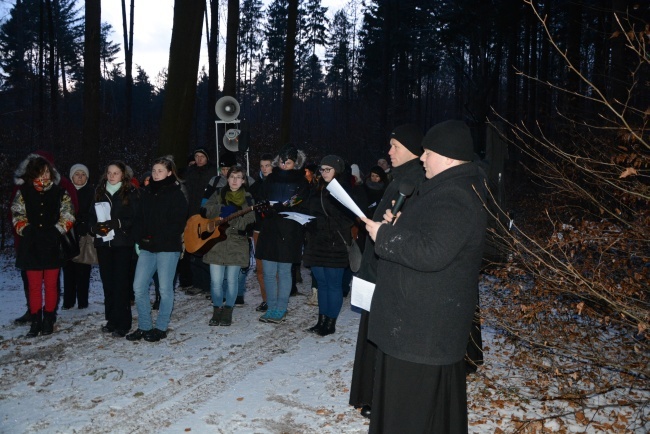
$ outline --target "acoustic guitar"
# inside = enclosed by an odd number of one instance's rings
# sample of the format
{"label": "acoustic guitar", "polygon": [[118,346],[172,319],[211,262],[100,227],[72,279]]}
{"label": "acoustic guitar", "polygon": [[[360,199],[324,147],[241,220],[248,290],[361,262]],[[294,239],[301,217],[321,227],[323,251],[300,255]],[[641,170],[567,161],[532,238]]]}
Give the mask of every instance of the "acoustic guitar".
{"label": "acoustic guitar", "polygon": [[207,219],[198,214],[191,216],[188,220],[184,232],[184,239],[186,252],[203,254],[212,248],[216,243],[225,239],[224,229],[230,221],[247,213],[256,210],[262,210],[268,207],[268,202],[260,202],[260,203],[243,209],[232,214],[225,218],[217,217],[213,219]]}

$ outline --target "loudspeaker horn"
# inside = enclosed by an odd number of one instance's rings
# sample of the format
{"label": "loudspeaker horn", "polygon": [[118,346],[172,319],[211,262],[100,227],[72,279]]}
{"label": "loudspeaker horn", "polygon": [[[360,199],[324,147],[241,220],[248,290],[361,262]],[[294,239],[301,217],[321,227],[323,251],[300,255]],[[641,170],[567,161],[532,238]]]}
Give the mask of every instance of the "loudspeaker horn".
{"label": "loudspeaker horn", "polygon": [[215,105],[215,113],[222,121],[229,122],[236,120],[240,112],[240,106],[236,99],[232,97],[228,96],[224,96],[217,101]]}
{"label": "loudspeaker horn", "polygon": [[237,129],[230,129],[226,131],[226,132],[223,138],[223,144],[228,151],[235,152],[239,152],[239,136],[241,131]]}

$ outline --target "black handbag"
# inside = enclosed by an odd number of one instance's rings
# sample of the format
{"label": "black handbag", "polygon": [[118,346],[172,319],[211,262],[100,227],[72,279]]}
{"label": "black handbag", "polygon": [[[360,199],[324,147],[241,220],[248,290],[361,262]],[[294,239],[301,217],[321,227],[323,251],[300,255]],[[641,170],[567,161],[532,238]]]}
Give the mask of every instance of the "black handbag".
{"label": "black handbag", "polygon": [[61,253],[62,258],[67,261],[79,255],[80,254],[79,241],[77,237],[73,225],[69,231],[61,235],[60,245]]}

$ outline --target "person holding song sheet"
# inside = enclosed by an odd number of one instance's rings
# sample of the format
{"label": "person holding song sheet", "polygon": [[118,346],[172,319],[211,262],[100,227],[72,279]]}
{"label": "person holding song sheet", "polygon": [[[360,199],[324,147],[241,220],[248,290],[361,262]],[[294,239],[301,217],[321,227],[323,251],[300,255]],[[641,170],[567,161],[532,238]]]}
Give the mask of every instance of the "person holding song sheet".
{"label": "person holding song sheet", "polygon": [[318,287],[317,295],[319,311],[317,323],[307,330],[324,337],[335,332],[336,321],[340,312],[343,300],[343,274],[349,263],[347,246],[351,244],[351,228],[355,219],[354,214],[332,196],[326,187],[334,179],[341,183],[343,188],[349,190],[351,186],[344,175],[345,164],[342,158],[335,155],[328,155],[321,160],[319,171],[321,175],[318,186],[310,197],[309,202],[309,214],[316,218],[307,225],[307,240],[303,260],[305,266],[310,268],[317,281]]}
{"label": "person holding song sheet", "polygon": [[376,285],[371,305],[368,338],[377,345],[377,354],[370,426],[369,432],[468,433],[468,427],[465,361],[464,357],[476,304],[479,272],[482,258],[487,216],[483,205],[486,197],[484,176],[473,160],[473,141],[468,127],[462,121],[446,121],[431,128],[422,141],[424,152],[420,159],[424,165],[426,179],[396,216],[388,209],[380,223],[364,218],[369,235],[375,242],[375,252],[379,257]]}
{"label": "person holding song sheet", "polygon": [[[421,128],[414,124],[405,124],[396,127],[391,133],[389,154],[393,168],[391,172],[394,182],[387,183],[384,193],[376,207],[373,216],[374,221],[382,221],[385,210],[391,208],[399,196],[400,185],[404,182],[416,187],[425,179],[422,165],[418,159],[421,154],[421,144],[423,136]],[[356,408],[361,408],[361,414],[368,418],[371,414],[376,346],[367,340],[369,313],[363,309],[360,319],[352,378],[349,403]],[[368,238],[364,247],[362,263],[357,277],[374,284],[377,278],[377,270],[378,258],[374,251],[374,242]]]}

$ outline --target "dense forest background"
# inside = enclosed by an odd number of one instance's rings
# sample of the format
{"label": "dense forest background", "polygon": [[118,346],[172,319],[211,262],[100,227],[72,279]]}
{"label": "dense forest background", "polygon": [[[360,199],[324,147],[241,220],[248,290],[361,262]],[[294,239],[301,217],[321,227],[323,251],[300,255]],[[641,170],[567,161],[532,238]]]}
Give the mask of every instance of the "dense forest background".
{"label": "dense forest background", "polygon": [[[530,394],[551,402],[562,399],[582,411],[587,397],[605,397],[610,390],[643,390],[643,396],[604,404],[596,410],[610,412],[610,405],[631,409],[640,425],[648,426],[650,363],[650,96],[650,3],[631,0],[436,0],[351,0],[339,11],[326,11],[319,0],[176,0],[168,69],[151,78],[137,66],[137,52],[133,53],[133,33],[139,30],[132,13],[135,0],[122,0],[123,26],[119,31],[101,23],[101,0],[18,0],[0,25],[0,158],[3,231],[1,243],[5,247],[11,172],[29,150],[51,150],[64,172],[74,163],[86,163],[94,174],[111,159],[123,159],[139,174],[146,170],[155,155],[172,153],[182,168],[191,150],[201,145],[215,150],[216,139],[214,106],[219,96],[234,96],[241,105],[242,134],[247,135],[252,172],[260,155],[291,141],[317,163],[324,154],[335,153],[366,170],[387,153],[387,135],[396,124],[415,121],[425,130],[444,119],[462,119],[471,127],[476,151],[487,168],[494,205],[488,238],[497,255],[484,271],[498,279],[480,320],[495,327],[521,350],[520,371],[532,366],[546,371],[542,381],[532,381]],[[208,68],[198,70],[201,33],[207,34]],[[110,32],[120,32],[122,44],[108,42]],[[121,49],[125,54],[125,64],[115,61]],[[495,154],[494,147],[507,147],[507,153]],[[611,432],[625,432],[613,423]]]}
{"label": "dense forest background", "polygon": [[[298,0],[288,138],[315,159],[330,151],[367,168],[386,153],[386,138],[393,126],[407,121],[419,123],[424,129],[449,118],[464,119],[474,130],[477,154],[485,151],[486,122],[497,114],[513,124],[522,122],[550,137],[563,133],[559,125],[596,116],[601,107],[570,94],[591,92],[553,48],[531,5],[540,11],[556,43],[578,70],[613,101],[638,106],[649,98],[647,86],[632,94],[634,60],[622,37],[613,37],[620,29],[618,19],[640,30],[647,24],[648,7],[629,0],[587,1],[542,0],[531,3],[520,0],[397,1],[351,0],[343,9],[329,12],[316,0]],[[48,149],[71,165],[68,156],[99,156],[88,163],[93,167],[113,158],[123,158],[140,172],[159,151],[164,101],[169,93],[167,69],[152,78],[140,68],[130,72],[137,60],[137,51],[125,65],[115,61],[120,49],[129,54],[129,32],[138,31],[137,20],[129,23],[129,1],[125,2],[125,28],[116,30],[104,23],[99,33],[100,79],[97,99],[83,102],[87,83],[84,73],[84,21],[87,8],[100,1],[56,0],[18,0],[0,27],[0,151],[14,159],[33,149]],[[251,159],[280,147],[288,17],[290,0],[273,0],[265,7],[261,0],[180,2],[195,5],[193,11],[176,7],[175,14],[201,17],[208,39],[211,61],[219,64],[220,41],[219,16],[231,12],[229,3],[238,3],[234,91],[227,92],[241,103],[241,115],[250,134]],[[173,152],[181,162],[193,147],[215,145],[214,103],[224,92],[218,67],[198,71],[187,137],[175,138]],[[83,127],[89,104],[99,105],[95,139],[84,138]],[[110,33],[123,34],[124,44],[108,43]],[[175,37],[184,37],[188,25],[173,29]],[[192,72],[192,61],[180,66]]]}

